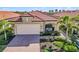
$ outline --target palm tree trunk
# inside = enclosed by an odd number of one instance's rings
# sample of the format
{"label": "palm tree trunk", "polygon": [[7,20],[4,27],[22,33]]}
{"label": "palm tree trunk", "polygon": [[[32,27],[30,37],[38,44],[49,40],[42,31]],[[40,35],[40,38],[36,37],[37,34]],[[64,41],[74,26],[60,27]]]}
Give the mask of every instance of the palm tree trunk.
{"label": "palm tree trunk", "polygon": [[66,41],[70,40],[69,39],[68,34],[68,29],[67,27],[66,34]]}
{"label": "palm tree trunk", "polygon": [[5,29],[4,32],[5,40],[7,40],[7,36],[6,31]]}
{"label": "palm tree trunk", "polygon": [[65,42],[64,41],[62,48],[61,46],[62,51],[66,43],[69,39],[68,34],[68,29],[67,27],[66,34],[65,33],[66,37]]}
{"label": "palm tree trunk", "polygon": [[4,36],[5,40],[7,40],[6,29],[5,31],[5,26],[3,24]]}

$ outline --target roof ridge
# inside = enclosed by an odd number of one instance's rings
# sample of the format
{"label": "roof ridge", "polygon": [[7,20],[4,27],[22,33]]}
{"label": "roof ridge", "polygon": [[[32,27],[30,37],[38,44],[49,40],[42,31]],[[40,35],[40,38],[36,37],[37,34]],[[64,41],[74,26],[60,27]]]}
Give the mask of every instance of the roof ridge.
{"label": "roof ridge", "polygon": [[50,15],[44,13],[44,14],[50,16],[48,17],[52,17],[56,19],[59,19],[54,16]]}
{"label": "roof ridge", "polygon": [[37,16],[36,17],[38,18],[43,21],[45,21],[43,19]]}
{"label": "roof ridge", "polygon": [[35,16],[29,13],[28,14],[34,17]]}
{"label": "roof ridge", "polygon": [[43,21],[45,21],[43,19],[37,16],[35,16],[29,13],[31,15],[34,17],[36,17]]}
{"label": "roof ridge", "polygon": [[49,15],[42,13],[44,12],[39,11],[35,11],[30,13],[33,14],[33,15],[38,17],[39,18],[43,21],[48,21],[53,20],[57,20],[57,18],[49,16]]}

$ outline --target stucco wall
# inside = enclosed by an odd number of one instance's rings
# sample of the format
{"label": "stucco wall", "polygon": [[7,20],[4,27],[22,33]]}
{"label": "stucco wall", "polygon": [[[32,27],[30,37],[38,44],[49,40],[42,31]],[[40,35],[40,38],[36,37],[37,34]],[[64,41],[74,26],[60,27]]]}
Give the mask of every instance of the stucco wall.
{"label": "stucco wall", "polygon": [[40,24],[40,28],[41,32],[45,30],[45,24],[52,24],[52,25],[56,31],[57,30],[58,30],[57,20],[56,22],[52,21],[47,21],[45,22],[34,22],[32,23],[39,24]]}
{"label": "stucco wall", "polygon": [[55,30],[59,30],[58,29],[57,21],[47,21],[43,24],[52,24],[52,26],[53,26]]}
{"label": "stucco wall", "polygon": [[[58,30],[58,28],[57,21],[48,21],[42,22],[38,21],[39,20],[38,18],[34,17],[35,18],[31,17],[22,17],[22,22],[18,22],[15,24],[40,24],[40,32],[43,32],[45,29],[45,24],[52,24],[52,26],[56,29],[54,30]],[[34,22],[31,21],[35,20],[38,20],[36,21]],[[15,27],[16,29],[16,26]]]}
{"label": "stucco wall", "polygon": [[25,23],[31,23],[33,19],[33,17],[22,17],[22,22]]}
{"label": "stucco wall", "polygon": [[32,24],[40,24],[40,31],[43,32],[44,31],[44,27],[43,22],[32,22]]}

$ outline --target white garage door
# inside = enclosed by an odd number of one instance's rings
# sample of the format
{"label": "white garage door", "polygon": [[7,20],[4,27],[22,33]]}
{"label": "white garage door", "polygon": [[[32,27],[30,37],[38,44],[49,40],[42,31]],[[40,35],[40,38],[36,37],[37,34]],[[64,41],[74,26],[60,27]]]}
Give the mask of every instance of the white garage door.
{"label": "white garage door", "polygon": [[40,24],[16,24],[15,34],[20,34],[18,35],[23,34],[40,34]]}

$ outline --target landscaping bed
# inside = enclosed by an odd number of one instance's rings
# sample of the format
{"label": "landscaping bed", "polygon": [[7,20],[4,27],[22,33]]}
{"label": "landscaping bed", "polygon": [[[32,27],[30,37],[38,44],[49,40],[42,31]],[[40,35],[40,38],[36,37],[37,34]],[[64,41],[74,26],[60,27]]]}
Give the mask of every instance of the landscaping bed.
{"label": "landscaping bed", "polygon": [[7,32],[7,39],[5,40],[3,32],[1,35],[0,33],[0,52],[2,52],[6,47],[8,43],[12,40],[14,36],[13,33],[9,32]]}
{"label": "landscaping bed", "polygon": [[51,39],[52,40],[48,39],[40,39],[40,48],[41,52],[78,52],[79,50],[76,46],[75,43],[73,43],[65,42],[65,40],[61,38],[57,38],[53,40]]}
{"label": "landscaping bed", "polygon": [[1,52],[5,49],[7,45],[0,45],[0,52]]}

